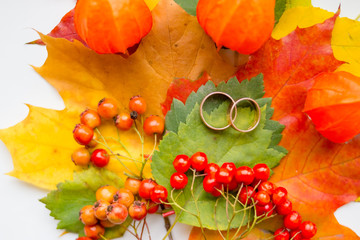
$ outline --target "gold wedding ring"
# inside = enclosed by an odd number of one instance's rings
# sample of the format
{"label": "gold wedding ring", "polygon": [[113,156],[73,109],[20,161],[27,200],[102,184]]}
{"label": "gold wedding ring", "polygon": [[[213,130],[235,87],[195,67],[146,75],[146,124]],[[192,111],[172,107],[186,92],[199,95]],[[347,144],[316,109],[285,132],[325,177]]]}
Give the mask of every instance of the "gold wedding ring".
{"label": "gold wedding ring", "polygon": [[[257,102],[253,99],[248,97],[239,99],[236,102],[229,94],[222,92],[213,92],[205,96],[200,105],[200,115],[202,120],[205,125],[211,129],[216,130],[224,130],[231,126],[236,130],[240,132],[249,132],[253,130],[257,127],[260,122],[261,116],[261,111],[260,107]],[[203,114],[203,108],[204,104],[209,97],[213,96],[214,95],[223,95],[229,98],[232,102],[229,115],[230,117],[229,121],[230,123],[224,127],[222,127],[218,128],[211,125],[207,122],[206,121]],[[256,112],[256,116],[252,125],[247,129],[241,129],[236,126],[234,122],[235,122],[237,115],[237,105],[243,101],[247,101],[251,103],[255,108]]]}
{"label": "gold wedding ring", "polygon": [[[210,96],[217,95],[223,95],[227,97],[231,100],[233,105],[235,104],[235,102],[233,98],[230,95],[223,92],[213,92],[205,96],[200,105],[200,114],[201,118],[205,125],[211,129],[216,130],[224,130],[231,126],[231,123],[230,123],[224,127],[218,128],[213,126],[206,122],[206,121],[203,114],[203,106],[206,101]],[[236,107],[235,109],[235,117],[234,117],[236,120],[237,111]],[[233,111],[234,113],[234,110]]]}
{"label": "gold wedding ring", "polygon": [[[255,129],[258,125],[260,121],[261,117],[261,111],[260,107],[256,101],[254,99],[250,98],[240,98],[242,99],[238,99],[232,106],[230,110],[230,122],[233,128],[240,132],[249,132]],[[235,119],[236,121],[236,115],[233,119],[232,116],[235,108],[235,112],[237,113],[236,108],[237,110],[237,104],[243,101],[247,101],[251,103],[255,108],[256,110],[256,116],[252,125],[247,129],[239,129],[234,123]]]}

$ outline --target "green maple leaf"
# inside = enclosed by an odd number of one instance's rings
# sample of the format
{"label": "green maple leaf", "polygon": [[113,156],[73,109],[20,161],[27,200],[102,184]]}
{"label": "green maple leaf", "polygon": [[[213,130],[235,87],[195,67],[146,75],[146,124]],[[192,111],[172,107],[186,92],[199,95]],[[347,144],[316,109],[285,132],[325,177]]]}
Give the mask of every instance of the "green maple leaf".
{"label": "green maple leaf", "polygon": [[[235,79],[231,79],[226,83],[222,83],[217,87],[210,81],[199,89],[196,93],[192,93],[184,104],[174,98],[172,106],[166,117],[166,125],[168,132],[164,137],[159,146],[159,151],[155,152],[151,166],[153,175],[157,182],[167,188],[170,194],[172,190],[169,179],[175,171],[172,165],[173,159],[180,154],[185,154],[189,156],[199,151],[206,153],[210,162],[214,162],[220,165],[226,162],[234,162],[237,167],[244,165],[252,167],[258,163],[265,163],[271,168],[275,167],[286,154],[287,150],[277,145],[281,138],[283,126],[277,122],[269,119],[273,113],[270,98],[264,98],[262,74],[248,81],[244,81],[240,83]],[[241,133],[231,128],[221,131],[213,131],[204,125],[200,117],[199,104],[206,95],[215,91],[226,92],[235,99],[246,97],[254,98],[261,108],[261,122],[254,131],[247,133]],[[216,219],[214,212],[215,204],[217,199],[203,190],[202,183],[203,177],[197,177],[194,181],[194,194],[196,201],[192,196],[190,188],[193,177],[191,173],[186,173],[190,182],[176,201],[185,210],[195,213],[199,210],[202,225],[207,228],[224,230],[228,227],[227,216],[233,214],[230,208],[226,214],[226,201],[222,197],[217,206]],[[204,108],[204,116],[213,125],[218,125],[224,124],[224,118],[219,117],[225,115],[230,104],[222,99],[213,98]],[[250,106],[243,106],[238,108],[238,117],[235,122],[238,127],[250,126],[255,114]],[[199,221],[195,217],[178,207],[174,206],[180,222],[195,226],[200,226]],[[242,218],[243,214],[237,214],[231,224],[231,229],[246,224],[252,218],[251,214]],[[176,190],[173,196],[177,196],[180,191]]]}
{"label": "green maple leaf", "polygon": [[[98,169],[91,167],[89,169],[79,172],[75,172],[73,181],[66,181],[57,185],[57,190],[52,191],[45,197],[40,200],[51,211],[50,215],[59,221],[57,228],[59,229],[63,229],[69,232],[77,233],[81,236],[85,235],[83,231],[84,227],[83,223],[79,219],[79,210],[86,205],[93,205],[96,201],[95,193],[98,188],[105,185],[111,185],[119,188],[123,186],[123,182],[122,179],[112,172],[104,169]],[[131,222],[131,218],[128,218],[125,223],[112,228],[106,229],[105,236],[110,239],[122,236]]]}

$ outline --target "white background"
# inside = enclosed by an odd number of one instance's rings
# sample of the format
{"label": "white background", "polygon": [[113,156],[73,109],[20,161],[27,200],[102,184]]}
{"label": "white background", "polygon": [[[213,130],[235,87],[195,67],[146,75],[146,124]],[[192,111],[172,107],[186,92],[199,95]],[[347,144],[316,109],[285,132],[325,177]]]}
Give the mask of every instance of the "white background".
{"label": "white background", "polygon": [[[47,57],[45,47],[23,44],[38,38],[33,28],[43,33],[48,33],[60,20],[62,16],[75,6],[75,0],[0,0],[0,117],[0,128],[5,128],[13,125],[25,118],[28,113],[28,108],[22,103],[27,103],[37,106],[61,110],[64,105],[59,95],[49,84],[33,71],[29,65],[41,66]],[[0,198],[1,213],[0,220],[0,239],[9,240],[20,240],[29,239],[44,240],[58,239],[63,230],[56,230],[57,221],[49,216],[49,211],[38,200],[48,193],[4,174],[13,170],[11,157],[4,145],[0,141],[0,187],[1,191]],[[341,1],[342,7],[341,16],[347,16],[354,19],[360,14],[360,0],[313,0],[313,5],[335,12]],[[353,228],[360,236],[360,204],[353,203],[336,212],[339,221],[343,224]],[[149,219],[153,223],[151,228],[153,239],[162,239],[165,233],[162,219],[157,217]],[[174,233],[177,239],[187,239],[190,228],[179,223]],[[60,239],[66,240],[76,239],[75,235],[67,234]],[[132,239],[128,234],[123,239]]]}

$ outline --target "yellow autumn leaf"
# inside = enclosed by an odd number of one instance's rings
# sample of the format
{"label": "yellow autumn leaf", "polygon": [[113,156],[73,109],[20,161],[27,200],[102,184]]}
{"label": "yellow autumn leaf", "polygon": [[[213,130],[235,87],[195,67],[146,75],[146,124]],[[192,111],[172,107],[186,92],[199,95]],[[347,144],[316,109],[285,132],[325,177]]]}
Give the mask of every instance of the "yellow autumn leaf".
{"label": "yellow autumn leaf", "polygon": [[279,22],[274,29],[272,33],[272,38],[276,39],[280,39],[284,37],[296,29],[296,27],[302,28],[306,28],[325,21],[327,19],[334,15],[332,13],[327,11],[319,8],[311,7],[297,7],[286,10],[281,17]]}
{"label": "yellow autumn leaf", "polygon": [[339,60],[346,62],[336,70],[338,71],[346,71],[351,73],[360,77],[360,22],[358,21],[347,18],[339,18],[336,22],[332,35],[332,39],[331,44],[334,52],[334,56]]}
{"label": "yellow autumn leaf", "polygon": [[145,2],[151,11],[152,10],[153,10],[157,4],[158,4],[159,0],[145,0]]}
{"label": "yellow autumn leaf", "polygon": [[[216,81],[227,79],[235,73],[236,67],[226,63],[217,53],[214,43],[205,33],[197,22],[196,18],[187,14],[176,4],[170,0],[163,0],[153,10],[154,25],[148,36],[144,38],[136,52],[127,59],[117,55],[99,55],[77,41],[73,42],[41,35],[41,39],[46,43],[48,58],[42,67],[34,69],[58,91],[65,103],[65,109],[61,111],[52,110],[30,106],[29,116],[22,122],[10,128],[0,131],[0,138],[5,143],[13,158],[14,168],[10,175],[45,189],[54,189],[56,184],[66,179],[71,179],[73,171],[79,169],[71,162],[70,157],[72,151],[79,147],[72,138],[72,130],[79,121],[79,114],[86,108],[96,109],[98,101],[104,97],[112,97],[118,100],[121,111],[127,111],[128,101],[132,96],[140,94],[145,98],[148,104],[148,109],[145,115],[156,114],[161,115],[160,105],[165,99],[168,86],[174,78],[183,77],[196,80],[205,70]],[[134,130],[120,133],[120,138],[128,148],[132,156],[139,160],[141,153],[141,146],[137,135]],[[117,146],[114,150],[122,155],[126,155],[124,149],[116,143],[117,137],[116,129],[109,120],[100,130],[108,139],[110,146]],[[124,168],[113,156],[107,168],[122,174]],[[149,154],[153,148],[153,139],[147,136],[144,153]],[[139,171],[133,162],[127,161],[123,161],[131,171]],[[150,168],[145,175],[150,177]]]}

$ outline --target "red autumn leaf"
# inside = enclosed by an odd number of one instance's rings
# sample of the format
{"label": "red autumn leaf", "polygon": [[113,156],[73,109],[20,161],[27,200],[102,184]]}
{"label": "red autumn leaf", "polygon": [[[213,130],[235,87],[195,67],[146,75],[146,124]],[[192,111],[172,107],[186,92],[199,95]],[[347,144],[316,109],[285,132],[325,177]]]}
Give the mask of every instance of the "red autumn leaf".
{"label": "red autumn leaf", "polygon": [[[81,42],[85,45],[84,41],[80,38],[76,32],[74,24],[74,9],[73,9],[67,13],[61,20],[59,23],[48,35],[52,37],[59,38],[64,38],[70,41],[77,40]],[[44,45],[43,41],[39,39],[29,43],[30,44],[37,44]]]}
{"label": "red autumn leaf", "polygon": [[[280,145],[286,148],[289,153],[274,170],[271,180],[279,186],[283,186],[288,190],[290,199],[293,203],[293,208],[300,212],[304,220],[309,220],[315,222],[318,228],[317,239],[335,239],[350,240],[359,238],[353,231],[339,224],[333,214],[337,208],[351,201],[355,201],[360,194],[360,136],[356,137],[346,144],[336,144],[323,137],[315,128],[312,122],[303,111],[307,92],[313,84],[313,77],[323,72],[334,72],[342,63],[334,58],[331,43],[332,32],[337,14],[323,23],[304,29],[297,29],[287,36],[279,40],[270,39],[259,51],[250,56],[249,62],[244,66],[240,68],[237,74],[239,81],[253,77],[260,73],[264,73],[265,97],[273,97],[272,107],[275,109],[273,118],[286,126]],[[259,227],[273,232],[282,225],[282,217],[267,222]],[[200,230],[194,227],[189,239],[203,239]],[[213,239],[222,239],[217,232],[212,231],[209,236]]]}
{"label": "red autumn leaf", "polygon": [[342,143],[351,139],[356,135],[360,133],[360,111],[356,111],[360,108],[360,78],[346,72],[339,71],[334,73],[324,73],[320,74],[314,78],[314,84],[307,94],[304,111],[309,115],[317,129],[323,136],[336,143]]}
{"label": "red autumn leaf", "polygon": [[339,225],[333,214],[337,208],[357,198],[360,194],[360,137],[355,138],[347,144],[337,144],[329,141],[318,133],[310,119],[302,112],[308,90],[312,83],[312,78],[321,72],[332,72],[343,63],[334,58],[331,46],[331,39],[333,27],[338,14],[324,22],[305,29],[297,29],[289,35],[279,40],[270,39],[262,49],[250,57],[250,62],[236,73],[239,81],[256,75],[261,72],[264,74],[266,96],[274,98],[272,106],[276,109],[272,118],[287,126],[283,132],[283,138],[280,144],[290,152],[274,170],[274,176],[270,179],[278,185],[287,188],[294,208],[300,212],[304,220],[311,220],[317,224],[318,230],[316,237],[327,237],[331,239],[358,239],[355,233],[345,227]]}
{"label": "red autumn leaf", "polygon": [[173,99],[174,98],[178,99],[184,103],[186,102],[186,100],[191,93],[191,92],[195,91],[195,92],[211,78],[209,76],[205,71],[200,78],[194,81],[189,80],[184,78],[179,78],[174,80],[170,85],[167,92],[167,96],[165,100],[161,105],[163,114],[166,115],[166,113],[170,110]]}

